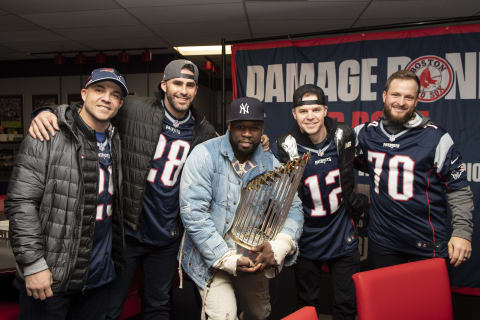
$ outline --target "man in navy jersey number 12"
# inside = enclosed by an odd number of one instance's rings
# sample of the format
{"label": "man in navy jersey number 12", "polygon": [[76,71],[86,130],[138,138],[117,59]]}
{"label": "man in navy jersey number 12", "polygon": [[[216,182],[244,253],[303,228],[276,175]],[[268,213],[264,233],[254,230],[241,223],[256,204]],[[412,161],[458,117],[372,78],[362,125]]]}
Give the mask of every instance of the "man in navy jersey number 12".
{"label": "man in navy jersey number 12", "polygon": [[311,84],[305,84],[294,91],[292,112],[296,122],[287,134],[278,139],[275,152],[283,163],[296,155],[311,152],[311,157],[305,169],[299,191],[299,195],[303,205],[304,223],[303,232],[299,242],[300,253],[295,269],[298,302],[301,306],[310,305],[319,308],[321,270],[324,263],[328,265],[331,271],[334,294],[334,304],[333,319],[354,319],[356,314],[354,285],[351,276],[359,270],[358,239],[354,220],[369,204],[366,196],[354,193],[354,170],[353,165],[355,153],[353,129],[328,117],[323,89]]}
{"label": "man in navy jersey number 12", "polygon": [[[415,110],[421,86],[418,77],[410,71],[401,70],[394,73],[388,78],[383,95],[384,106],[383,115],[379,120],[356,126],[358,165],[369,173],[371,206],[368,230],[369,240],[369,258],[374,267],[381,267],[435,257],[445,258],[450,264],[456,267],[470,258],[472,229],[473,196],[468,184],[461,156],[457,150],[451,137],[446,131]],[[452,212],[452,220],[447,213],[447,204]]]}
{"label": "man in navy jersey number 12", "polygon": [[10,221],[11,241],[18,268],[16,285],[19,290],[20,319],[67,319],[67,315],[71,315],[71,319],[105,319],[109,298],[109,285],[118,274],[123,248],[123,220],[120,208],[120,140],[115,128],[110,123],[110,119],[117,114],[128,92],[124,79],[115,69],[103,68],[94,70],[81,93],[83,105],[59,106],[56,110],[60,131],[48,141],[42,142],[27,136],[22,143],[11,178],[5,206]]}

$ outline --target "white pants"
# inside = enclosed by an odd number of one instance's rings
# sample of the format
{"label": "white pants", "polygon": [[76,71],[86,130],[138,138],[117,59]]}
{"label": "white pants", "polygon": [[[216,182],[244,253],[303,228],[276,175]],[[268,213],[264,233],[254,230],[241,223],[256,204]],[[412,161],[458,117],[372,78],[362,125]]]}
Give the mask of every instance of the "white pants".
{"label": "white pants", "polygon": [[237,296],[239,307],[243,315],[242,319],[249,320],[261,320],[265,319],[269,316],[271,311],[269,291],[269,283],[263,272],[256,274],[242,274],[235,277],[223,271],[218,270],[215,274],[210,284],[204,289],[198,288],[203,301],[202,316],[201,320],[205,320],[207,315],[209,320],[237,320]]}

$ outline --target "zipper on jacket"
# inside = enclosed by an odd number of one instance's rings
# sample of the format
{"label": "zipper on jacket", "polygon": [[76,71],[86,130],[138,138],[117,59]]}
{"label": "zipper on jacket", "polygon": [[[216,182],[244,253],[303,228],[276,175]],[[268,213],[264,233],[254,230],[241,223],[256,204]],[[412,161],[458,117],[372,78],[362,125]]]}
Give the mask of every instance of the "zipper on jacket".
{"label": "zipper on jacket", "polygon": [[[70,273],[74,266],[77,260],[77,257],[74,258],[73,253],[78,251],[77,247],[78,248],[80,240],[74,240],[78,239],[77,234],[78,219],[76,219],[72,228],[74,230],[72,233],[72,242],[71,246],[69,250],[70,263],[68,265],[65,275],[64,282],[62,287],[63,291],[67,289],[72,276]],[[80,182],[77,197],[78,200],[76,201],[73,213],[76,217],[78,211],[79,203],[83,200],[83,196],[81,191],[83,188],[83,172],[79,160],[78,156],[82,156],[81,153],[81,147],[82,146],[78,145],[75,150],[77,157],[77,161],[79,165],[79,172]],[[78,143],[78,137],[77,140]]]}

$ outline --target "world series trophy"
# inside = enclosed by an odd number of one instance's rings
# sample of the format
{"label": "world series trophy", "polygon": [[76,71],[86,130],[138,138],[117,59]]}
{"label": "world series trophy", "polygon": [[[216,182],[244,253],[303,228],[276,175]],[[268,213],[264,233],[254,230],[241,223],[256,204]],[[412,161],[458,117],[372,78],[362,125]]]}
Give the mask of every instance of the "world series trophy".
{"label": "world series trophy", "polygon": [[306,165],[310,157],[310,153],[289,161],[276,169],[259,176],[251,180],[242,191],[240,202],[237,208],[232,226],[229,232],[230,237],[235,241],[238,253],[253,258],[257,255],[249,250],[266,241],[274,240],[277,235],[281,230],[287,218],[292,203]]}

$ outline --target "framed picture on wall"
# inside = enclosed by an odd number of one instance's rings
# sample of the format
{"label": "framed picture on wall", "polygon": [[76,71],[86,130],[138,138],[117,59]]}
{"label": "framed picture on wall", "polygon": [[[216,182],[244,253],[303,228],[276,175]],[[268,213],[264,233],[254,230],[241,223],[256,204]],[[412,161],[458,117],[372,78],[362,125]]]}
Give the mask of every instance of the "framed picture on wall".
{"label": "framed picture on wall", "polygon": [[18,131],[18,133],[22,133],[23,121],[23,95],[2,95],[0,98],[0,125],[3,129],[1,133],[7,133],[7,131]]}
{"label": "framed picture on wall", "polygon": [[67,101],[68,105],[77,104],[83,104],[83,100],[82,99],[81,94],[68,94],[67,97]]}
{"label": "framed picture on wall", "polygon": [[34,112],[40,108],[47,106],[56,105],[58,105],[58,95],[56,94],[47,94],[43,95],[32,95],[32,112]]}

